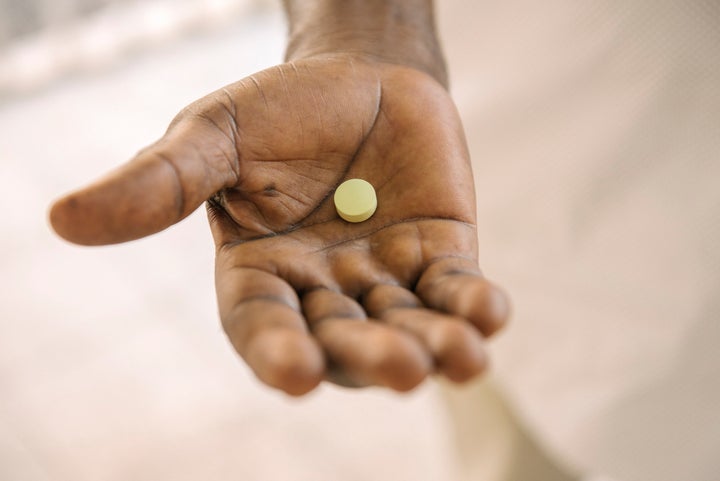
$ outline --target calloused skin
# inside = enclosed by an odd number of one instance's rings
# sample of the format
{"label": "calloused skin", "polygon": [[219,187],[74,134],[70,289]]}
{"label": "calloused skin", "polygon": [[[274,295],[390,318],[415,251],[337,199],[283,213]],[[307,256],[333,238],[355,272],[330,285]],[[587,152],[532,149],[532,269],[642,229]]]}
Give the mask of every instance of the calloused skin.
{"label": "calloused skin", "polygon": [[[184,218],[206,201],[216,252],[216,286],[221,322],[232,344],[261,381],[294,396],[308,393],[324,379],[347,386],[384,386],[401,391],[411,390],[434,372],[457,382],[467,381],[483,371],[487,363],[483,340],[499,329],[508,318],[508,303],[502,291],[484,278],[478,269],[474,187],[464,135],[456,109],[445,89],[427,74],[410,68],[347,56],[326,56],[287,63],[253,75],[191,104],[176,117],[165,136],[124,166],[99,181],[56,202],[51,211],[51,224],[63,238],[83,245],[99,245],[127,241],[157,232]],[[376,188],[379,208],[370,220],[352,225],[338,217],[331,198],[336,186],[350,178],[364,178]]]}

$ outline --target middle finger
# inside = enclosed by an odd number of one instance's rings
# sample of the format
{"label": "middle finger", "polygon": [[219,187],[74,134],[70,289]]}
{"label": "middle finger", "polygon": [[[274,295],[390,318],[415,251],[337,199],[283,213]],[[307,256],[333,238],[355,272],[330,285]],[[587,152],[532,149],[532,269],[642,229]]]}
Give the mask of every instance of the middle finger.
{"label": "middle finger", "polygon": [[[338,292],[323,288],[313,290],[303,296],[302,303],[303,312],[313,333],[323,348],[331,364],[341,371],[344,378],[356,386],[377,385],[385,386],[400,391],[410,390],[422,382],[432,369],[432,360],[429,354],[415,338],[407,333],[367,318],[363,309],[355,300]],[[337,370],[330,379],[340,384],[348,384],[339,379]]]}

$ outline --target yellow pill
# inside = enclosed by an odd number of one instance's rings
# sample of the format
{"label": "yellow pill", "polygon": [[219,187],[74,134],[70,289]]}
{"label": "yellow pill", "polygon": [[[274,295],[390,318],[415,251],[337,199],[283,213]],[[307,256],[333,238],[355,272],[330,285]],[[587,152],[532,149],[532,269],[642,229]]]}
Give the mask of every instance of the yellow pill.
{"label": "yellow pill", "polygon": [[349,222],[356,223],[365,221],[371,217],[375,212],[377,207],[377,199],[375,191],[371,184],[364,180],[360,179],[351,179],[344,182],[335,190],[334,201],[337,211],[341,218]]}

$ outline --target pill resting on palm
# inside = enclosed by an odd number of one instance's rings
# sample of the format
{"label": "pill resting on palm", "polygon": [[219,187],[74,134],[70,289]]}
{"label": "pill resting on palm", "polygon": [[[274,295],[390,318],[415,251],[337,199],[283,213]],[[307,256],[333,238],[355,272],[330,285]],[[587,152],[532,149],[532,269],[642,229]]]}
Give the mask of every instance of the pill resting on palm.
{"label": "pill resting on palm", "polygon": [[340,217],[349,222],[356,223],[366,221],[375,213],[377,206],[377,199],[375,191],[372,185],[367,181],[360,179],[351,179],[344,182],[335,190],[334,201],[336,209]]}

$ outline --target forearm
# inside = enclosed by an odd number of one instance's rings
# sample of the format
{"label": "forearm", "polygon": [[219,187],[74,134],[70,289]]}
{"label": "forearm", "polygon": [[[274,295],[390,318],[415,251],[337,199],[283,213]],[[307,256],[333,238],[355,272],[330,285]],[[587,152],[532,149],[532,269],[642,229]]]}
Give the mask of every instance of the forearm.
{"label": "forearm", "polygon": [[351,54],[415,68],[424,71],[446,86],[447,78],[444,60],[435,30],[432,0],[283,0],[289,21],[289,40],[285,60],[291,60],[326,54]]}

